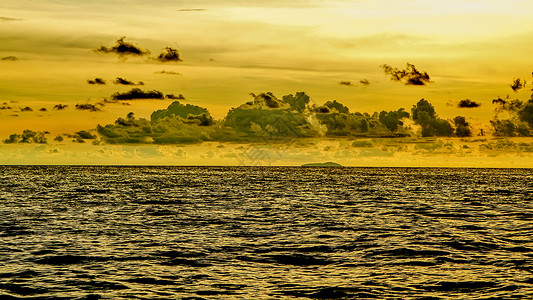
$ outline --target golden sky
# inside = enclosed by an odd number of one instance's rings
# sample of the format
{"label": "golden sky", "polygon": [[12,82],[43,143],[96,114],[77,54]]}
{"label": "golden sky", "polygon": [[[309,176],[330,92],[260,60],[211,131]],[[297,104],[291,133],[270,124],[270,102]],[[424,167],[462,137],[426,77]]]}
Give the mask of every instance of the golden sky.
{"label": "golden sky", "polygon": [[[335,99],[349,107],[351,111],[368,112],[404,108],[408,110],[421,98],[429,99],[443,119],[461,114],[477,128],[484,128],[495,114],[491,99],[507,96],[528,100],[531,93],[530,86],[514,94],[509,85],[516,77],[532,82],[533,2],[525,0],[495,1],[444,0],[428,1],[415,0],[397,1],[372,0],[348,1],[208,0],[186,1],[156,0],[152,1],[2,0],[0,4],[0,58],[17,57],[15,61],[10,59],[0,60],[0,106],[5,102],[12,110],[0,110],[0,139],[23,130],[50,131],[52,135],[92,129],[98,124],[107,124],[131,111],[139,117],[149,117],[152,111],[166,107],[171,101],[135,101],[129,106],[109,103],[99,112],[78,111],[72,108],[78,103],[95,103],[117,91],[127,91],[130,87],[110,84],[116,76],[144,82],[143,88],[184,95],[187,103],[206,107],[216,119],[223,118],[229,109],[250,100],[249,93],[273,92],[277,97],[304,90],[317,105]],[[167,47],[177,48],[183,61],[178,63],[162,63],[146,57],[123,58],[93,51],[100,46],[111,46],[123,35],[130,42],[156,55]],[[425,86],[408,86],[390,80],[379,66],[386,64],[403,69],[408,61],[430,75],[432,82]],[[37,163],[33,154],[15,156],[15,152],[25,147],[2,145],[0,149],[0,163],[26,162]],[[457,108],[456,102],[467,98],[480,102],[482,107],[467,110]],[[88,85],[87,79],[103,78],[109,83],[103,86]],[[51,108],[57,104],[69,105],[69,109],[57,112]],[[353,86],[339,85],[339,81],[351,81]],[[23,107],[31,107],[34,112],[20,112]],[[70,144],[71,153],[81,153]],[[362,79],[369,80],[369,85],[359,84]],[[95,153],[94,161],[105,158]],[[296,158],[283,163],[300,163]]]}

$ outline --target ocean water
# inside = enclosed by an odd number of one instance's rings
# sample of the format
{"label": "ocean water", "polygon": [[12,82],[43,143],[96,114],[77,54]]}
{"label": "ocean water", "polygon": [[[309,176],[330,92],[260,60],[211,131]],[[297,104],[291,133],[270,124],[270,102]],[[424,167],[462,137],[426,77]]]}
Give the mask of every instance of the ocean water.
{"label": "ocean water", "polygon": [[533,299],[533,170],[519,169],[313,168],[272,167],[22,167],[0,166],[0,299],[368,299]]}

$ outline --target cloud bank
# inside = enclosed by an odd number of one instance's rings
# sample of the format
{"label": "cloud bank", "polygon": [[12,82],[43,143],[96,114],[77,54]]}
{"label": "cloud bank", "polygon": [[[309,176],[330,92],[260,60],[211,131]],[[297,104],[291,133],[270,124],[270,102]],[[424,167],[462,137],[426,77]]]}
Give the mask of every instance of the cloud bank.
{"label": "cloud bank", "polygon": [[[149,120],[142,118],[137,119],[132,112],[125,118],[118,118],[114,124],[98,125],[97,130],[103,141],[110,144],[133,143],[173,144],[194,143],[206,141],[229,142],[253,142],[284,143],[301,138],[340,137],[363,138],[392,138],[416,136],[429,137],[435,136],[456,137],[466,137],[472,135],[471,127],[464,117],[459,116],[451,121],[439,118],[432,104],[423,99],[413,106],[410,113],[402,108],[397,110],[376,112],[372,115],[367,113],[351,112],[348,107],[335,100],[327,102],[319,106],[310,103],[310,98],[303,92],[277,97],[271,92],[251,94],[252,100],[230,110],[222,120],[214,120],[207,109],[199,106],[174,102],[165,109],[154,111]],[[405,126],[406,119],[414,122],[415,126]],[[163,94],[157,93],[157,97],[163,98]]]}

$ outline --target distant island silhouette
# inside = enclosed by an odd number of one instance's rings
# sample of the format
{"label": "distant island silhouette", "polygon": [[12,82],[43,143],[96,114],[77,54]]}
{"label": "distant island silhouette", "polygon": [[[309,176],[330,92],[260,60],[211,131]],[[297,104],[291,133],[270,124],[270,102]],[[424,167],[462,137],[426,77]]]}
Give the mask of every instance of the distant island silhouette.
{"label": "distant island silhouette", "polygon": [[301,167],[341,167],[343,166],[337,163],[331,162],[325,162],[323,163],[309,163],[301,165]]}

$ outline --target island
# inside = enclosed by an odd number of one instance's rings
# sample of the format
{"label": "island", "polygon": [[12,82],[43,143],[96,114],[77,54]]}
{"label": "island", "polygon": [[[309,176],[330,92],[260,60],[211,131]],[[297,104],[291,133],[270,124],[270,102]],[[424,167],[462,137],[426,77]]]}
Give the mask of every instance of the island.
{"label": "island", "polygon": [[301,167],[341,167],[343,166],[337,163],[331,162],[325,162],[323,163],[309,163],[301,165]]}

